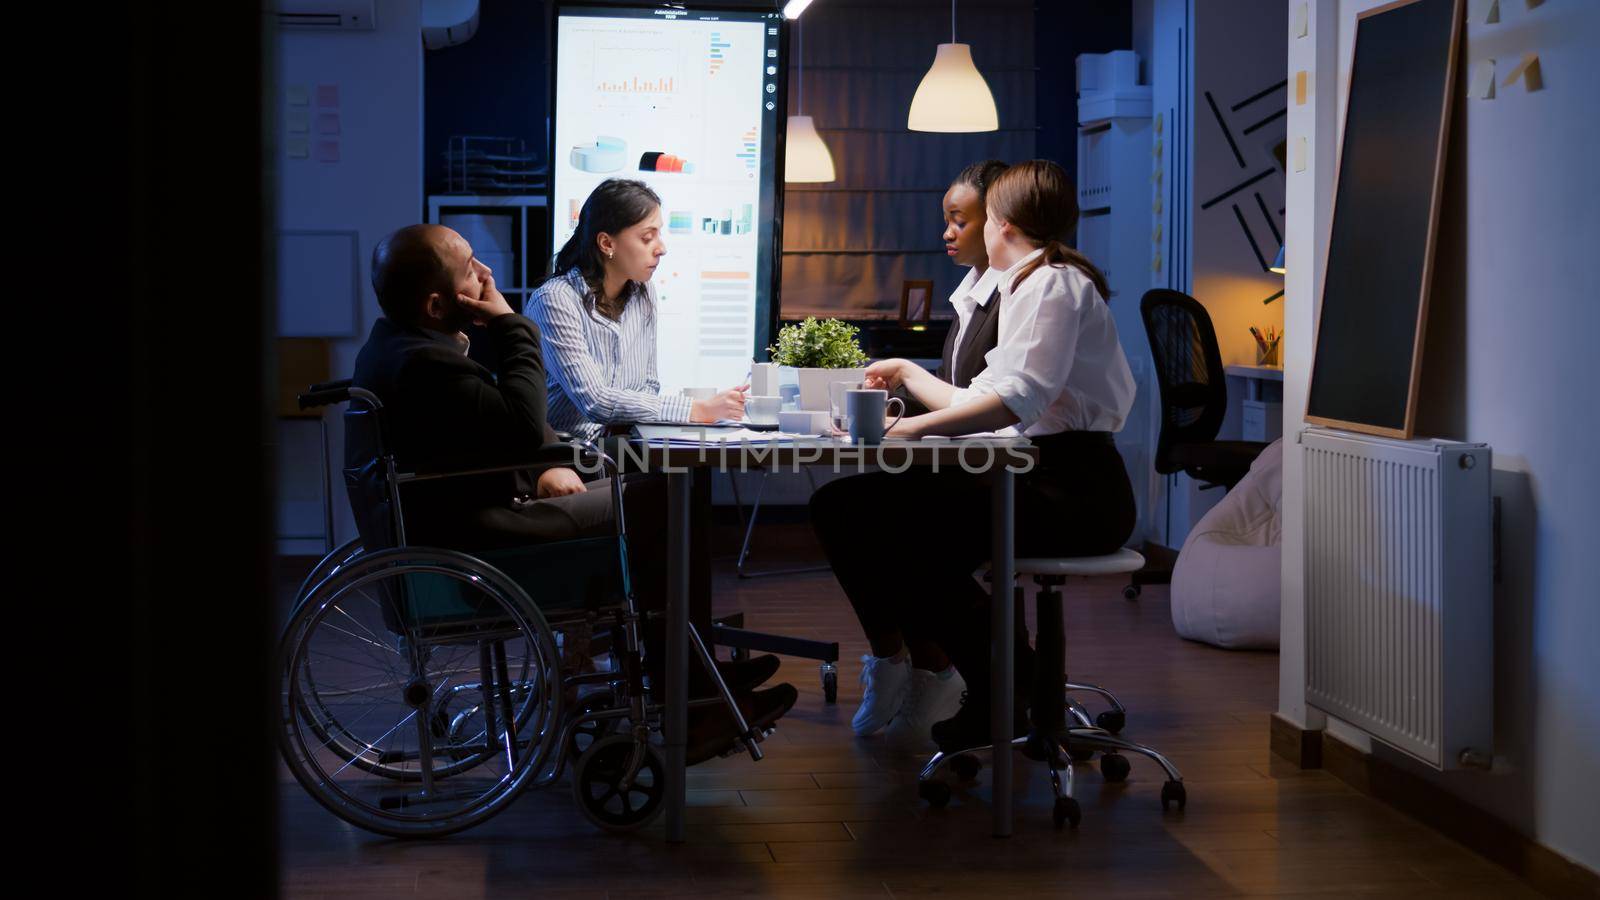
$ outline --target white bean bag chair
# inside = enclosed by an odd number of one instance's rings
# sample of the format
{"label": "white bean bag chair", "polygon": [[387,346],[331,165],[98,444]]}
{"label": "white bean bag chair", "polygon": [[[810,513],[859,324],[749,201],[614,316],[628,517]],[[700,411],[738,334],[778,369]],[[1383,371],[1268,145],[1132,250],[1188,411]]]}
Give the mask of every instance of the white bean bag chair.
{"label": "white bean bag chair", "polygon": [[1172,621],[1179,636],[1229,649],[1276,649],[1279,644],[1282,482],[1281,477],[1282,450],[1281,439],[1270,444],[1253,463],[1247,475],[1191,529],[1173,569],[1170,588]]}

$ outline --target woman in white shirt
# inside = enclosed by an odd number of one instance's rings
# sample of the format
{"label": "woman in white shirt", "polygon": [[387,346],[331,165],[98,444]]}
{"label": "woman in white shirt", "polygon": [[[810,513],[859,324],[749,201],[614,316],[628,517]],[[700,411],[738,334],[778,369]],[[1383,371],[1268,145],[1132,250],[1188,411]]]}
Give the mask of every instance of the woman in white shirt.
{"label": "woman in white shirt", "polygon": [[[1134,400],[1135,386],[1106,303],[1107,283],[1092,263],[1064,243],[1076,228],[1078,213],[1073,186],[1058,164],[1038,160],[1017,164],[999,175],[987,191],[984,237],[990,265],[1001,273],[998,341],[985,358],[986,368],[962,389],[903,359],[884,360],[867,368],[867,381],[875,387],[904,388],[930,411],[900,420],[890,433],[905,438],[990,432],[1028,436],[1040,449],[1039,465],[1017,479],[1016,528],[1018,556],[1091,555],[1114,552],[1132,533],[1136,512],[1131,486],[1111,436],[1121,428]],[[931,729],[942,749],[952,750],[989,743],[989,593],[970,576],[987,561],[990,544],[987,490],[973,474],[912,469],[900,474],[878,472],[829,483],[812,501],[813,523],[840,582],[858,609],[880,607],[901,620],[923,616],[967,682],[968,693],[959,713]],[[1019,654],[1018,688],[1033,692],[1025,655]],[[864,522],[860,510],[890,510],[891,522]],[[1018,734],[1027,727],[1018,703]]]}
{"label": "woman in white shirt", "polygon": [[637,180],[608,179],[595,188],[583,205],[574,234],[558,252],[552,273],[530,298],[527,312],[541,330],[549,400],[548,420],[553,428],[593,438],[612,426],[623,426],[642,421],[681,421],[704,422],[742,418],[744,399],[742,387],[726,390],[705,401],[661,394],[657,371],[656,322],[657,294],[651,279],[665,251],[659,195]]}

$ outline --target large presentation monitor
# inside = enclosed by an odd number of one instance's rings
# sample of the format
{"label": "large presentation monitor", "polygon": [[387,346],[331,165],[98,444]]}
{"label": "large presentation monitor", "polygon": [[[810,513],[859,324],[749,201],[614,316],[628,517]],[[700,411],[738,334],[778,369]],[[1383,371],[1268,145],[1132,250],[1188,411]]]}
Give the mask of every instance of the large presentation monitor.
{"label": "large presentation monitor", "polygon": [[785,110],[784,24],[780,12],[707,7],[562,3],[556,9],[551,176],[552,256],[573,233],[582,204],[595,186],[609,177],[640,179],[659,193],[667,252],[653,279],[658,291],[658,371],[664,393],[688,387],[729,387],[743,382],[753,358],[762,358],[772,336],[779,269],[781,144]]}

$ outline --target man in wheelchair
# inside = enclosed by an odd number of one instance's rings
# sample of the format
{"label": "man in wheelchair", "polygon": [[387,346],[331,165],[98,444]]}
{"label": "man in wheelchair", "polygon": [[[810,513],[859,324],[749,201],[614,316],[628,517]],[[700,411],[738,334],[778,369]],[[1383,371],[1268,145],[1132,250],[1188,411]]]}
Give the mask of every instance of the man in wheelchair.
{"label": "man in wheelchair", "polygon": [[[403,469],[428,471],[489,468],[520,463],[559,439],[546,420],[546,376],[536,324],[513,311],[495,284],[493,274],[458,233],[440,225],[413,225],[395,231],[374,248],[371,279],[384,315],[376,321],[356,361],[352,385],[375,393],[383,403],[384,442]],[[585,482],[571,466],[552,464],[531,469],[411,483],[402,497],[408,542],[475,552],[610,534],[615,527],[612,494],[606,481]],[[659,476],[628,476],[623,488],[628,519],[637,538],[629,543],[630,568],[641,612],[662,610],[666,597],[665,490]],[[790,684],[754,690],[776,672],[778,659],[768,656],[741,662],[716,663],[753,727],[768,727],[792,707],[798,694]],[[686,756],[691,765],[733,748],[740,732],[725,705],[715,704],[691,709]],[[642,629],[646,671],[659,685],[664,662],[664,628],[649,620]],[[488,365],[470,358],[466,325],[481,325],[488,353],[477,353]],[[691,697],[715,697],[712,679],[691,666]],[[346,443],[347,465],[361,465],[363,449]]]}

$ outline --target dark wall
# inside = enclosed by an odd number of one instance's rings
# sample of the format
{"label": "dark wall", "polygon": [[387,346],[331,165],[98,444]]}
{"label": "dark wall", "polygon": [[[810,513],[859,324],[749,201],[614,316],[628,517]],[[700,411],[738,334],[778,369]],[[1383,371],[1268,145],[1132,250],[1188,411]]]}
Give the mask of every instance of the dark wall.
{"label": "dark wall", "polygon": [[472,39],[459,46],[426,52],[424,63],[424,172],[426,193],[444,192],[447,173],[445,156],[450,136],[465,134],[522,138],[543,159],[547,144],[549,31],[551,3],[534,0],[481,0],[479,29]]}
{"label": "dark wall", "polygon": [[1076,92],[1075,59],[1080,54],[1132,48],[1132,12],[1130,0],[1072,0],[1068,2],[1046,0],[1035,6],[1036,45],[1035,54],[1038,76],[1036,95],[1038,131],[1037,150],[1039,157],[1057,162],[1076,177]]}

